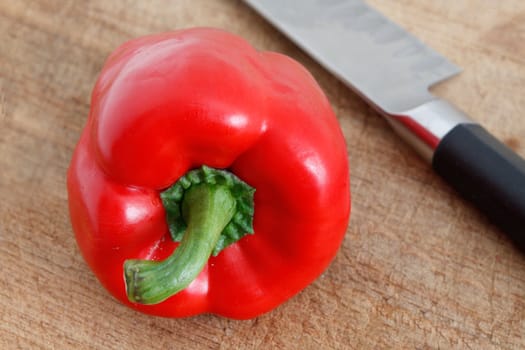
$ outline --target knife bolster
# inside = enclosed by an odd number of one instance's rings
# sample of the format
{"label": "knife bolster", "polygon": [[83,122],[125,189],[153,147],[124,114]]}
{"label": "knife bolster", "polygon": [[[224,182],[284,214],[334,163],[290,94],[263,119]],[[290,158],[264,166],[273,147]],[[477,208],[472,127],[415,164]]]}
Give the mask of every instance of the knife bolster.
{"label": "knife bolster", "polygon": [[410,145],[414,148],[419,155],[430,164],[435,151],[442,139],[459,124],[469,124],[474,122],[468,116],[448,102],[440,99],[435,99],[410,110],[404,112],[393,114],[385,114],[386,119],[395,131]]}

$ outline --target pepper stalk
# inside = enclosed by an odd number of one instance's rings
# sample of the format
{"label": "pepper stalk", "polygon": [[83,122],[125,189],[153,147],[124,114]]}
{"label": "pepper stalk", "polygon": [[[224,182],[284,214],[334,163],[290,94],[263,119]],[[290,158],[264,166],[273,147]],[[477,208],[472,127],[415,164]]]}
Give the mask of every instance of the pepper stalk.
{"label": "pepper stalk", "polygon": [[186,288],[201,272],[212,255],[216,256],[225,248],[249,233],[253,233],[253,198],[255,190],[230,172],[204,166],[199,169],[190,171],[160,195],[167,214],[167,219],[172,239],[180,243],[173,253],[164,261],[157,261],[138,259],[126,260],[124,264],[124,277],[127,295],[130,301],[143,304],[157,304]]}

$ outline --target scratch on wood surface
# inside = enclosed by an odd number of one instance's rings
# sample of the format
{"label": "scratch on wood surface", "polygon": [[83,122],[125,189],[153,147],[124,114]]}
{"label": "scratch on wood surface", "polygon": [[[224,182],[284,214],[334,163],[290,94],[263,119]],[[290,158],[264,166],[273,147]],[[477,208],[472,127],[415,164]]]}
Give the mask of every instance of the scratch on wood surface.
{"label": "scratch on wood surface", "polygon": [[2,128],[7,128],[6,124],[7,122],[7,113],[6,94],[4,88],[4,81],[2,78],[0,81],[0,126],[2,126]]}

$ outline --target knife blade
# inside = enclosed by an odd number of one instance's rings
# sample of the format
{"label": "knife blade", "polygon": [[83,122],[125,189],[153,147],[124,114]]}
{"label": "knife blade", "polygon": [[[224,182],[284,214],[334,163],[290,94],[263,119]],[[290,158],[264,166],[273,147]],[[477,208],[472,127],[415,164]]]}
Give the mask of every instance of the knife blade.
{"label": "knife blade", "polygon": [[361,0],[244,0],[248,5],[265,18],[323,66],[364,99],[382,115],[399,135],[412,146],[434,169],[443,178],[464,197],[472,202],[505,232],[525,252],[525,160],[499,141],[482,127],[453,105],[433,95],[428,91],[431,86],[459,73],[460,69],[400,27]]}

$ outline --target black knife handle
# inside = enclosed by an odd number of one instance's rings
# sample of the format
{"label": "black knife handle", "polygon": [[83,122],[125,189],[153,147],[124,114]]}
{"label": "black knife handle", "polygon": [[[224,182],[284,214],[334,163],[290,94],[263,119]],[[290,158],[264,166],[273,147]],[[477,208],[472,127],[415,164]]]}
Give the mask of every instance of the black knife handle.
{"label": "black knife handle", "polygon": [[450,184],[464,197],[472,202],[487,215],[489,219],[505,231],[520,248],[525,251],[525,160],[521,158],[478,124],[459,124],[443,137],[435,150],[432,160],[432,165],[436,172]]}

